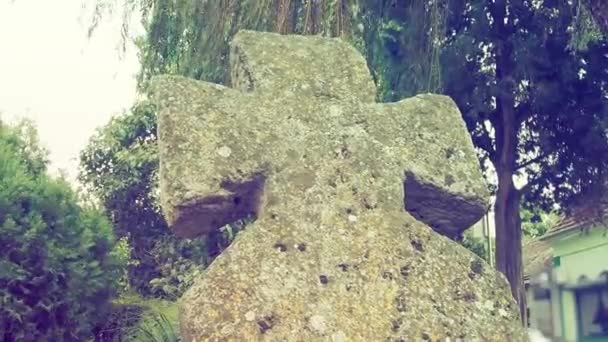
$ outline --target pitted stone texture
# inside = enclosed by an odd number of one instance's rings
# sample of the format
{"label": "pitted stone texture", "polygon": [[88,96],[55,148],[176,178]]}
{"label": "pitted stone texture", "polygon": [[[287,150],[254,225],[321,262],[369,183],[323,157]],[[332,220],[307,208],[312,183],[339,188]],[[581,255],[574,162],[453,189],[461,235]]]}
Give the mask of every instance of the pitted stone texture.
{"label": "pitted stone texture", "polygon": [[[184,296],[180,307],[182,337],[187,341],[285,341],[341,341],[418,340],[422,338],[511,341],[526,340],[505,280],[465,249],[430,230],[422,221],[446,236],[456,235],[481,217],[489,199],[466,128],[453,101],[444,96],[422,95],[395,103],[375,104],[367,80],[372,80],[361,60],[339,40],[247,32],[240,32],[233,43],[232,76],[238,90],[174,76],[157,77],[152,81],[154,97],[159,109],[158,121],[162,207],[169,224],[178,235],[193,236],[204,234],[253,213],[257,218],[213,264]],[[325,58],[324,63],[307,64],[304,55]],[[314,89],[314,80],[324,81]]]}
{"label": "pitted stone texture", "polygon": [[[350,157],[366,169],[390,159],[405,186],[406,194],[398,196],[411,214],[437,231],[451,237],[457,236],[481,217],[488,207],[488,195],[469,136],[455,104],[446,96],[422,95],[395,103],[375,104],[373,82],[362,55],[341,40],[244,31],[238,33],[231,45],[232,81],[244,92],[221,86],[177,77],[163,76],[153,82],[160,107],[159,127],[161,166],[161,202],[170,226],[181,236],[192,236],[209,232],[259,209],[264,180],[272,173],[285,175],[284,167],[294,168],[295,181],[314,181],[314,170],[329,158]],[[396,191],[396,184],[388,184]]]}
{"label": "pitted stone texture", "polygon": [[[297,222],[286,216],[261,219],[239,235],[234,243],[214,261],[203,277],[181,299],[180,315],[182,336],[185,341],[388,341],[421,341],[426,335],[435,341],[504,341],[527,341],[506,280],[467,250],[451,241],[434,233],[406,213],[388,215],[380,210],[369,210],[358,213],[358,223],[352,224],[342,215],[322,215],[320,222]],[[287,206],[276,210],[281,213],[297,208]],[[278,243],[288,247],[284,250],[275,247]],[[336,211],[341,208],[337,205],[327,211]],[[307,246],[303,250],[291,246]],[[256,318],[250,320],[253,311]]]}
{"label": "pitted stone texture", "polygon": [[318,36],[302,36],[292,35],[286,40],[284,36],[274,33],[263,33],[244,30],[236,34],[230,46],[231,83],[232,88],[247,91],[271,92],[276,96],[310,96],[347,101],[367,102],[375,102],[376,88],[364,58],[355,48],[336,38],[331,39]]}
{"label": "pitted stone texture", "polygon": [[[379,195],[394,192],[390,205],[405,208],[418,219],[444,235],[456,236],[476,222],[487,210],[488,194],[480,172],[472,145],[456,106],[447,96],[423,95],[389,104],[329,101],[325,97],[275,96],[271,93],[242,93],[230,88],[174,76],[155,77],[154,83],[160,108],[158,123],[161,161],[161,200],[166,219],[178,235],[190,237],[209,232],[259,210],[264,180],[269,177],[280,177],[291,183],[315,184],[317,168],[333,159],[349,165],[343,172],[389,168],[398,179],[383,189],[368,191],[369,205],[388,200]],[[368,182],[362,178],[354,182]]]}

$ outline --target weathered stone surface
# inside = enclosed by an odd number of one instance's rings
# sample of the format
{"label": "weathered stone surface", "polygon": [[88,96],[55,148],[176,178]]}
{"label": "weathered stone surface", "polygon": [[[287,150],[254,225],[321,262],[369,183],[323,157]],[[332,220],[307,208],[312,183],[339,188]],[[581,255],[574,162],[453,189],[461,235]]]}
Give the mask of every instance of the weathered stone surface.
{"label": "weathered stone surface", "polygon": [[[156,79],[161,109],[159,120],[162,201],[166,217],[178,235],[191,236],[215,229],[256,208],[261,183],[271,173],[284,173],[283,167],[314,171],[317,165],[340,156],[331,154],[345,148],[366,169],[373,166],[384,168],[382,159],[390,159],[393,169],[406,184],[407,196],[400,195],[410,213],[436,230],[447,235],[456,235],[476,222],[487,208],[487,193],[470,140],[456,106],[449,98],[435,95],[424,95],[390,104],[374,104],[374,85],[364,59],[350,46],[336,39],[313,37],[291,36],[287,39],[277,34],[265,34],[243,31],[236,35],[231,53],[232,82],[242,89],[257,90],[250,94],[217,85],[167,76]],[[316,151],[304,157],[303,149],[311,147]],[[391,190],[403,190],[390,183]],[[245,202],[233,203],[236,197]]]}
{"label": "weathered stone surface", "polygon": [[247,91],[253,90],[275,94],[279,91],[289,92],[302,96],[313,96],[323,98],[346,100],[370,103],[375,101],[376,88],[368,70],[366,62],[362,55],[353,47],[340,41],[316,36],[305,36],[291,35],[288,40],[277,34],[261,34],[251,31],[240,31],[234,38],[231,44],[230,59],[232,88]]}
{"label": "weathered stone surface", "polygon": [[165,216],[176,233],[183,236],[201,235],[254,212],[257,219],[210,267],[181,300],[181,331],[185,341],[276,341],[364,341],[463,338],[467,340],[526,340],[506,281],[463,248],[429,229],[425,223],[444,235],[455,235],[482,217],[488,199],[472,146],[455,104],[447,97],[426,94],[395,103],[375,104],[373,83],[362,57],[340,40],[247,32],[237,34],[231,50],[232,88],[171,76],[156,77],[152,83],[159,114],[159,134],[161,197]]}

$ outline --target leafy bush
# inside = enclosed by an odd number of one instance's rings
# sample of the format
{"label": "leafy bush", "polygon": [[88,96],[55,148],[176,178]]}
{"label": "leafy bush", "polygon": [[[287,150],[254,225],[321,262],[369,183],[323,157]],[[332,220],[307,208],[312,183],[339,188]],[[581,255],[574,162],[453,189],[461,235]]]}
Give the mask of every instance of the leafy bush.
{"label": "leafy bush", "polygon": [[536,238],[541,236],[547,232],[550,228],[558,222],[559,218],[558,214],[554,211],[548,212],[542,211],[541,209],[532,207],[534,208],[522,208],[520,212],[522,223],[522,232],[525,237]]}
{"label": "leafy bush", "polygon": [[490,260],[490,256],[486,247],[486,244],[484,240],[465,233],[462,240],[459,243],[481,258],[487,262]]}
{"label": "leafy bush", "polygon": [[49,177],[46,173],[46,153],[38,146],[34,126],[26,124],[15,127],[10,127],[0,122],[0,247],[0,341],[77,341],[92,336],[92,330],[101,319],[116,286],[125,260],[114,248],[115,244],[110,224],[100,212],[91,206],[81,207],[77,204],[77,197],[66,181]]}

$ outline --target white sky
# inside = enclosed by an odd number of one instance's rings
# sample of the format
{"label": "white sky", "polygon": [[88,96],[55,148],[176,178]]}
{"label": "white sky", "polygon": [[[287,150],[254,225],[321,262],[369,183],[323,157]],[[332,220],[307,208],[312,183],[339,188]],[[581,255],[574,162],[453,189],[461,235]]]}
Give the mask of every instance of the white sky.
{"label": "white sky", "polygon": [[120,15],[115,20],[103,22],[90,40],[86,36],[89,22],[82,9],[82,0],[0,0],[0,116],[7,121],[25,117],[32,119],[36,122],[41,142],[50,152],[51,172],[56,173],[59,168],[65,170],[72,181],[77,176],[78,155],[96,128],[107,123],[111,116],[129,108],[134,102],[136,94],[135,75],[139,68],[136,49],[131,45],[121,60],[117,49],[120,43]]}

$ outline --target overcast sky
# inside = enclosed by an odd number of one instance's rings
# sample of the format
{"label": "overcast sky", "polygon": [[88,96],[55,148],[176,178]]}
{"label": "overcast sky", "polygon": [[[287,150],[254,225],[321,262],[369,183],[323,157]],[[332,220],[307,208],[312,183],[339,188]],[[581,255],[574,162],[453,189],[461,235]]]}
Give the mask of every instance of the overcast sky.
{"label": "overcast sky", "polygon": [[0,0],[0,115],[3,120],[11,121],[25,117],[33,119],[37,125],[41,141],[50,151],[51,171],[55,173],[59,169],[64,169],[73,180],[77,176],[78,152],[84,147],[96,128],[105,124],[111,116],[129,108],[134,103],[136,82],[134,77],[139,68],[135,47],[131,46],[121,60],[117,48],[120,42],[120,18],[103,22],[90,41],[86,36],[88,20],[82,17],[82,0]]}

